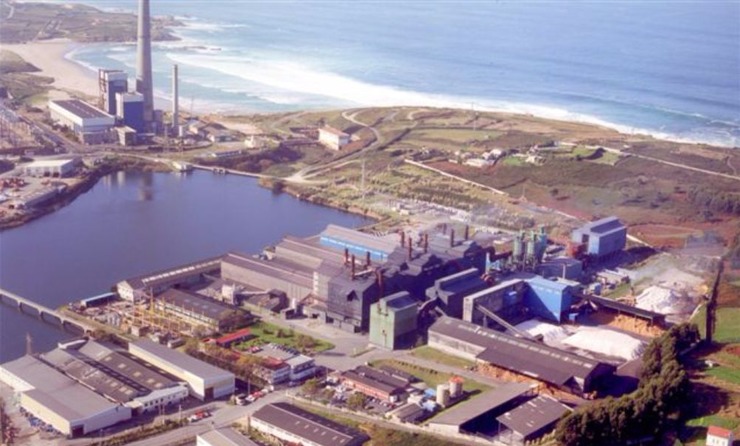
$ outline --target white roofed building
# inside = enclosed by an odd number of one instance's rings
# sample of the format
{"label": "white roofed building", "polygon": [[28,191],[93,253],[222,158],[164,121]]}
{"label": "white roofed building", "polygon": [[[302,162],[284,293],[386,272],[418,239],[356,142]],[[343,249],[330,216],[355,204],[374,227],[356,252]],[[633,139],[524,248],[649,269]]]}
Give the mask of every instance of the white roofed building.
{"label": "white roofed building", "polygon": [[50,118],[56,123],[72,130],[81,142],[86,143],[100,143],[105,142],[113,136],[110,132],[115,124],[115,117],[96,108],[91,105],[79,100],[72,99],[70,100],[58,100],[49,102]]}
{"label": "white roofed building", "polygon": [[350,142],[350,137],[348,134],[329,126],[327,126],[319,129],[319,142],[334,150],[340,150]]}
{"label": "white roofed building", "polygon": [[23,174],[27,176],[38,177],[42,177],[46,176],[53,177],[63,177],[69,175],[80,163],[80,158],[73,158],[71,159],[38,160],[22,166],[21,167]]}

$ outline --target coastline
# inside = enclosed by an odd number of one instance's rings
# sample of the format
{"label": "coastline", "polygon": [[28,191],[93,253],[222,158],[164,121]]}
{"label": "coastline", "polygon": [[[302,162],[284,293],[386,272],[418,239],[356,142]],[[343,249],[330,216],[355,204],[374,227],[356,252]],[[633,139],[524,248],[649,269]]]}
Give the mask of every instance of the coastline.
{"label": "coastline", "polygon": [[65,99],[73,95],[94,96],[97,90],[97,80],[94,72],[67,58],[67,54],[85,44],[72,41],[68,39],[55,39],[51,40],[14,44],[4,44],[1,49],[13,52],[40,70],[31,74],[53,78],[54,82],[50,86],[48,96],[50,100]]}

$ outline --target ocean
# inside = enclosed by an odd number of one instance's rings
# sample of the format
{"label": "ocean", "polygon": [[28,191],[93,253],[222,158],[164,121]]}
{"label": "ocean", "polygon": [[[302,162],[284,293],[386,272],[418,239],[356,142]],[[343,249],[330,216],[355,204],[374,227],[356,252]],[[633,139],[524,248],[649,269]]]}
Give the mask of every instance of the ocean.
{"label": "ocean", "polygon": [[[232,1],[151,1],[152,15],[174,15],[185,24],[174,31],[182,40],[153,44],[155,95],[169,100],[171,64],[178,63],[181,75],[181,107],[186,110],[231,113],[275,112],[368,106],[419,105],[527,113],[542,117],[599,124],[625,132],[649,134],[662,139],[740,147],[740,2],[534,1]],[[92,69],[100,67],[125,69],[135,76],[135,44],[91,44],[74,49],[67,57]],[[105,9],[135,11],[135,0],[88,0],[84,3]]]}

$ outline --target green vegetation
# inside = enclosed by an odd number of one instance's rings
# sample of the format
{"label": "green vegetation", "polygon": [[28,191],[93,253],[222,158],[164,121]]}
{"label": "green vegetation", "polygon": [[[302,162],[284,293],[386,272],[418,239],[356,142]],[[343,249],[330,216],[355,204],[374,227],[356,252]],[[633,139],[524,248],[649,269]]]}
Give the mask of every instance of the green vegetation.
{"label": "green vegetation", "polygon": [[719,366],[709,369],[706,374],[734,384],[740,385],[740,368],[732,367]]}
{"label": "green vegetation", "polygon": [[48,89],[48,85],[52,83],[54,79],[47,77],[39,76],[31,73],[39,71],[38,68],[28,63],[18,55],[8,50],[0,50],[0,85],[7,87],[9,94],[16,100],[21,101],[28,100],[38,95],[44,94]]}
{"label": "green vegetation", "polygon": [[436,362],[453,367],[465,368],[469,368],[475,365],[474,362],[447,354],[426,345],[424,345],[411,351],[411,355],[424,359]]}
{"label": "green vegetation", "polygon": [[714,341],[720,343],[736,343],[740,342],[740,308],[734,307],[724,307],[716,309],[716,324],[714,332]]}
{"label": "green vegetation", "polygon": [[[403,361],[392,359],[383,359],[371,362],[371,365],[375,367],[382,365],[387,365],[411,374],[423,381],[430,387],[435,387],[440,384],[447,383],[454,375],[450,373],[442,372],[408,363]],[[482,392],[490,389],[490,387],[475,381],[465,379],[464,388],[468,391],[478,391]]]}
{"label": "green vegetation", "polygon": [[347,402],[347,407],[351,410],[359,410],[364,408],[368,400],[367,396],[359,392],[354,392],[348,397]]}
{"label": "green vegetation", "polygon": [[124,445],[176,429],[185,424],[185,421],[179,421],[167,419],[163,423],[157,424],[151,424],[146,426],[142,426],[136,430],[132,430],[122,434],[104,440],[91,443],[91,446],[115,446]]}
{"label": "green vegetation", "polygon": [[740,426],[740,420],[723,417],[713,415],[709,416],[697,418],[687,421],[686,425],[692,427],[707,427],[713,425],[724,428],[729,429],[734,429]]}
{"label": "green vegetation", "polygon": [[296,349],[303,353],[316,353],[328,350],[334,348],[334,345],[326,341],[314,338],[304,334],[295,332],[293,329],[288,329],[262,321],[259,321],[249,327],[252,335],[256,336],[256,338],[236,345],[237,349],[247,349],[253,346],[257,346],[269,343],[277,344]]}
{"label": "green vegetation", "polygon": [[653,339],[643,355],[643,368],[639,386],[635,392],[616,399],[610,397],[590,405],[579,408],[562,419],[557,426],[556,439],[565,446],[608,445],[617,445],[648,437],[660,438],[666,431],[677,427],[674,423],[691,411],[690,383],[679,353],[692,345],[699,340],[698,328],[692,324],[683,324],[673,327],[658,338]]}

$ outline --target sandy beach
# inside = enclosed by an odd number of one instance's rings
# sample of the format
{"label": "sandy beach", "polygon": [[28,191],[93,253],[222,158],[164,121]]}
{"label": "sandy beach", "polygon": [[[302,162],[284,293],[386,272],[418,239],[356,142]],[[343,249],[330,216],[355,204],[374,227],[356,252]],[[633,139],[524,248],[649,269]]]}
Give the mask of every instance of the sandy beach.
{"label": "sandy beach", "polygon": [[65,39],[58,39],[46,41],[18,44],[2,44],[2,49],[12,51],[41,70],[38,75],[55,78],[49,93],[49,99],[62,99],[68,97],[70,92],[93,96],[97,94],[97,81],[95,73],[65,58],[66,54],[82,44]]}

